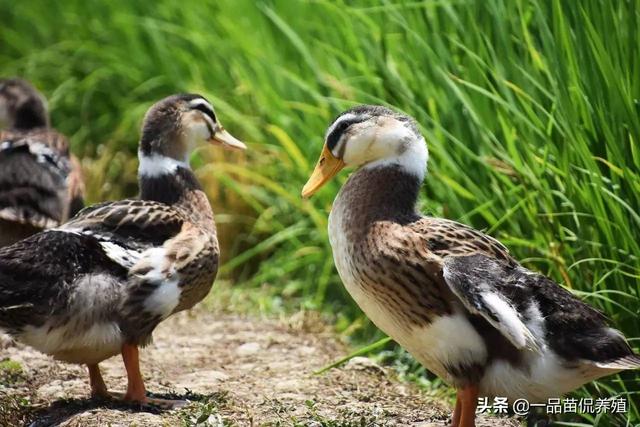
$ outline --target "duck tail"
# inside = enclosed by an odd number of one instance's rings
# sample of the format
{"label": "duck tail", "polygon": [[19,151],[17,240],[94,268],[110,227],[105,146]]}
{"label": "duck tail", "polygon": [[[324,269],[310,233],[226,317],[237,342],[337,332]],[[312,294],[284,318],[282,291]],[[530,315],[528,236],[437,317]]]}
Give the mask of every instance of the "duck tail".
{"label": "duck tail", "polygon": [[598,367],[606,369],[622,370],[633,369],[640,369],[640,355],[636,354],[631,354],[611,361],[605,362],[601,362],[597,363]]}

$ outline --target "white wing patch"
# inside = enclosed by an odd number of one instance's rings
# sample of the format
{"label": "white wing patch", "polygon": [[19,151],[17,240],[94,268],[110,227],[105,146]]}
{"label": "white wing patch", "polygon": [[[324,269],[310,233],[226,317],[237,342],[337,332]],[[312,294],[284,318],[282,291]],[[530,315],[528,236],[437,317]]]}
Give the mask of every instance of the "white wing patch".
{"label": "white wing patch", "polygon": [[503,333],[518,349],[527,348],[538,352],[539,348],[536,339],[526,325],[521,321],[519,316],[515,309],[510,304],[497,294],[489,291],[481,296],[487,306],[498,320],[497,322],[489,316],[484,316],[486,320]]}
{"label": "white wing patch", "polygon": [[181,290],[179,286],[180,278],[173,265],[167,267],[166,249],[163,247],[157,247],[146,250],[141,256],[139,262],[135,269],[139,267],[143,268],[147,266],[152,267],[146,273],[138,276],[141,280],[157,284],[157,286],[144,303],[146,311],[160,315],[163,318],[168,317],[178,305],[180,301]]}
{"label": "white wing patch", "polygon": [[180,300],[181,291],[178,285],[179,280],[176,278],[161,283],[144,302],[145,308],[147,311],[158,314],[163,318],[167,317],[171,314],[178,304]]}
{"label": "white wing patch", "polygon": [[[543,334],[539,342],[527,325],[523,321],[519,313],[507,299],[492,283],[504,280],[503,266],[492,260],[480,255],[469,257],[449,257],[445,260],[443,268],[443,276],[449,287],[467,310],[471,313],[480,315],[502,334],[518,349],[526,349],[539,353],[541,345],[544,345]],[[543,325],[540,311],[534,301],[529,301],[523,312],[531,316],[529,320],[534,332],[538,333],[543,332]]]}
{"label": "white wing patch", "polygon": [[[181,290],[179,286],[180,276],[175,269],[174,265],[167,265],[166,249],[162,247],[155,247],[147,249],[142,252],[127,248],[110,241],[99,241],[101,246],[107,256],[112,260],[130,271],[132,275],[137,276],[139,280],[155,284],[156,288],[144,302],[145,309],[164,318],[168,317],[178,305],[180,301]],[[99,238],[88,230],[69,228],[58,228],[46,231],[57,231],[80,235],[92,235]],[[144,274],[136,273],[142,270]]]}
{"label": "white wing patch", "polygon": [[138,262],[141,256],[141,252],[125,248],[117,244],[110,242],[99,242],[106,255],[115,262],[120,265],[128,269],[129,269]]}
{"label": "white wing patch", "polygon": [[46,167],[53,172],[66,177],[70,169],[70,166],[67,159],[60,155],[60,153],[46,144],[37,140],[26,138],[15,141],[2,141],[0,144],[0,152],[21,147],[26,147],[35,160]]}

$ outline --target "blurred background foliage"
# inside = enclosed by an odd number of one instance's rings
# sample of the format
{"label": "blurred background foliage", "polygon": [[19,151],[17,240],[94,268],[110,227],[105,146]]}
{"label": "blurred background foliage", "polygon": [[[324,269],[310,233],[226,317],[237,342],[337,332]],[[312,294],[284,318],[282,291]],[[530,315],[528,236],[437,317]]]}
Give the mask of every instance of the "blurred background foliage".
{"label": "blurred background foliage", "polygon": [[[424,211],[471,224],[502,240],[527,267],[544,272],[604,312],[640,348],[640,147],[640,54],[639,1],[428,0],[399,2],[378,1],[280,0],[155,1],[151,2],[68,0],[61,2],[0,0],[0,75],[27,77],[49,98],[53,125],[71,137],[73,149],[83,160],[91,202],[136,195],[136,149],[142,115],[155,100],[178,91],[198,92],[210,98],[226,128],[251,146],[245,157],[202,148],[191,161],[211,198],[219,225],[225,261],[221,274],[242,299],[269,313],[300,309],[323,311],[344,335],[365,343],[381,336],[347,296],[334,269],[326,228],[331,203],[346,173],[309,201],[300,200],[299,192],[313,166],[327,125],[341,110],[359,103],[387,104],[417,118],[432,153],[421,206]],[[640,422],[638,399],[639,375],[630,373],[600,381],[582,393],[627,396],[632,400],[628,422]],[[391,347],[391,359],[412,377],[434,385],[405,355]]]}

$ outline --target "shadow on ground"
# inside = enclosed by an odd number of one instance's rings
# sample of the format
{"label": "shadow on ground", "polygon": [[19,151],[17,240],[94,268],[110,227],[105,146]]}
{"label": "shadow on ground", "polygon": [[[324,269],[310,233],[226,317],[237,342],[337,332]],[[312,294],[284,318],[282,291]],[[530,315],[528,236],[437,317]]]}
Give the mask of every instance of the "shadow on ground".
{"label": "shadow on ground", "polygon": [[[151,397],[186,400],[192,403],[179,410],[164,410],[110,400],[90,399],[86,368],[57,362],[27,347],[13,343],[0,345],[0,360],[10,360],[14,370],[10,381],[0,382],[0,424],[40,427],[57,425],[65,427],[138,426],[277,426],[443,426],[448,424],[451,409],[447,403],[426,395],[412,385],[399,382],[392,371],[363,358],[321,375],[312,375],[315,371],[348,352],[329,329],[315,322],[288,322],[233,315],[217,316],[201,308],[188,313],[180,313],[159,326],[155,334],[154,342],[141,352],[141,368]],[[115,357],[100,364],[107,385],[112,392],[126,389],[126,376],[120,358]],[[519,423],[512,419],[479,417],[478,427],[514,427]]]}

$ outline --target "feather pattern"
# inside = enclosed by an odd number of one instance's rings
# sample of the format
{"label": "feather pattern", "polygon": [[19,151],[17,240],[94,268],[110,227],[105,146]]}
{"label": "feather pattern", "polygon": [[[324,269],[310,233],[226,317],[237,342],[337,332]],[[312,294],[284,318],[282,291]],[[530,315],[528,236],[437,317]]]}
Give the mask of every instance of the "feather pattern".
{"label": "feather pattern", "polygon": [[414,212],[420,180],[396,165],[383,165],[378,167],[362,168],[350,176],[335,201],[329,219],[329,234],[337,269],[348,291],[372,321],[409,351],[426,367],[457,387],[476,383],[483,394],[543,400],[569,391],[591,380],[618,370],[638,367],[638,359],[619,332],[608,327],[602,315],[547,278],[523,268],[497,240],[467,226],[448,220],[422,216]]}
{"label": "feather pattern", "polygon": [[[58,228],[44,232],[0,250],[0,325],[38,349],[42,328],[50,329],[49,337],[60,337],[61,342],[48,348],[53,355],[64,360],[75,361],[80,350],[65,348],[62,338],[82,330],[84,334],[105,333],[104,341],[112,341],[113,330],[119,331],[117,342],[147,343],[155,326],[172,313],[191,307],[208,293],[217,269],[218,248],[212,216],[206,216],[211,222],[191,221],[196,216],[188,211],[196,208],[191,202],[206,200],[200,197],[188,198],[184,205],[172,206],[153,201],[133,199],[99,204],[86,208],[70,221]],[[110,290],[103,299],[94,300],[95,309],[81,321],[68,311],[74,300],[87,299],[96,288]],[[99,329],[92,327],[96,322],[110,326]],[[210,210],[208,204],[197,208],[200,212]],[[64,333],[53,333],[60,328],[65,329]],[[95,288],[86,284],[95,282]],[[85,341],[90,342],[94,338],[87,337]],[[106,355],[99,353],[96,357],[101,358]],[[120,348],[114,345],[114,352]]]}
{"label": "feather pattern", "polygon": [[[144,345],[150,341],[154,328],[171,314],[190,308],[208,294],[217,273],[219,252],[215,224],[211,207],[194,174],[184,162],[159,174],[139,174],[141,193],[140,198],[101,203],[85,208],[66,223],[0,249],[0,328],[6,329],[19,340],[59,359],[77,363],[95,364],[119,352],[124,344]],[[162,127],[145,126],[142,139],[150,147],[140,155],[156,159],[169,153],[185,158],[186,154],[179,151],[188,146],[182,139],[180,109],[183,98],[192,99],[193,95],[169,97],[150,110],[146,121]],[[36,161],[45,161],[61,178],[73,173],[73,163],[63,155],[68,149],[66,142],[55,139],[45,146],[29,143],[23,145],[31,156],[37,149]],[[6,149],[21,149],[18,144],[7,145]]]}
{"label": "feather pattern", "polygon": [[181,208],[150,200],[126,199],[121,201],[100,203],[83,209],[78,215],[62,226],[59,230],[72,231],[95,236],[108,241],[119,242],[133,247],[146,248],[160,244],[177,234],[188,219],[188,215]]}
{"label": "feather pattern", "polygon": [[0,218],[8,221],[31,226],[36,229],[44,229],[54,227],[64,222],[82,207],[84,190],[80,165],[74,157],[69,155],[68,140],[58,132],[47,129],[37,129],[29,131],[8,131],[0,132],[0,182]]}

